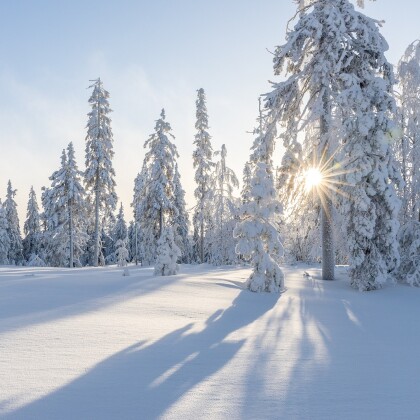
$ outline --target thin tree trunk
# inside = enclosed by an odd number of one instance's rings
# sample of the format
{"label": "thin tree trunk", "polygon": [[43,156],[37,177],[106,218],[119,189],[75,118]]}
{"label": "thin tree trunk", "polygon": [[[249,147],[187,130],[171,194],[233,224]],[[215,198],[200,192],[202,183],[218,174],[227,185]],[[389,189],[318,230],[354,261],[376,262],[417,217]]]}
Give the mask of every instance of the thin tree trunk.
{"label": "thin tree trunk", "polygon": [[204,199],[204,193],[202,193],[201,202],[201,206],[200,225],[200,263],[204,263],[204,210],[203,212],[204,206],[203,207]]}
{"label": "thin tree trunk", "polygon": [[[320,189],[321,199],[321,223],[322,245],[322,279],[327,280],[334,280],[335,257],[333,231],[333,207],[331,197],[332,192],[323,190]],[[325,115],[329,115],[329,108],[327,92],[323,95],[323,106],[325,114],[320,118],[320,130],[322,149],[322,162],[328,162],[330,155],[328,135],[329,128],[327,119]]]}
{"label": "thin tree trunk", "polygon": [[[94,258],[94,266],[97,267],[99,263],[99,201],[100,197],[99,190],[99,172],[98,168],[96,172],[95,189],[95,235]],[[99,98],[97,101],[98,125],[98,143],[100,139],[101,126],[100,117],[100,110]],[[100,81],[100,77],[98,80]]]}
{"label": "thin tree trunk", "polygon": [[326,195],[325,195],[323,204],[321,210],[322,241],[322,278],[325,280],[334,280],[335,257],[334,252],[334,245],[333,230],[332,215],[333,207],[331,199]]}
{"label": "thin tree trunk", "polygon": [[201,220],[200,233],[200,263],[204,263],[204,225],[203,220]]}
{"label": "thin tree trunk", "polygon": [[72,206],[71,202],[68,203],[69,209],[69,238],[70,256],[69,267],[72,268],[74,267],[74,259],[73,232],[73,223],[72,210]]}
{"label": "thin tree trunk", "polygon": [[97,267],[99,262],[99,196],[98,179],[97,177],[95,192],[95,223],[94,244],[94,266]]}
{"label": "thin tree trunk", "polygon": [[[99,264],[99,197],[99,169],[96,170],[95,191],[95,246],[94,265],[96,268]],[[98,111],[98,142],[100,141],[101,135],[100,136],[101,130],[101,111],[100,104],[98,98],[96,104]],[[102,79],[98,78],[99,82]]]}
{"label": "thin tree trunk", "polygon": [[159,239],[162,235],[163,223],[163,212],[162,208],[160,208],[159,213]]}

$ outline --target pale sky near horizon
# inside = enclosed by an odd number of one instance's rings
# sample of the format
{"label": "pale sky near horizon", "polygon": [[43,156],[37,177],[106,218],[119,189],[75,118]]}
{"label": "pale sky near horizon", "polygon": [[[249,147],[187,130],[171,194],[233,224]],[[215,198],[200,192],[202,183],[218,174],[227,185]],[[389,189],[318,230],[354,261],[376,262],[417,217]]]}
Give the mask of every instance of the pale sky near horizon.
{"label": "pale sky near horizon", "polygon": [[[151,133],[162,108],[166,110],[167,119],[171,124],[180,156],[179,165],[189,208],[194,205],[192,156],[194,135],[196,90],[202,86],[206,92],[211,136],[214,151],[226,143],[228,164],[241,180],[243,166],[248,157],[253,138],[247,131],[252,131],[257,113],[257,99],[260,94],[270,91],[269,79],[274,80],[270,50],[284,42],[287,21],[295,12],[295,4],[290,0],[154,0],[86,1],[78,0],[0,1],[0,198],[4,201],[8,178],[16,190],[21,229],[24,223],[29,188],[34,185],[40,206],[41,187],[49,185],[48,177],[59,167],[61,151],[71,140],[74,144],[79,168],[84,169],[84,138],[88,112],[89,80],[100,76],[110,94],[114,143],[117,193],[124,206],[127,220],[131,219],[131,203],[134,179],[141,167],[144,155],[143,144]],[[420,4],[417,0],[379,0],[373,3],[367,2],[364,14],[385,22],[381,31],[390,47],[386,57],[395,65],[410,42],[420,38],[419,22]]]}

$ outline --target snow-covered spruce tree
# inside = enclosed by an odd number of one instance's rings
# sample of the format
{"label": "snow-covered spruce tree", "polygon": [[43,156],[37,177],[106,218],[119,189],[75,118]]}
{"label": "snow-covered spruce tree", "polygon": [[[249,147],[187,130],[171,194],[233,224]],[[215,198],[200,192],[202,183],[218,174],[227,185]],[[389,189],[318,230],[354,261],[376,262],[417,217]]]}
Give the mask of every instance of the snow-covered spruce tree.
{"label": "snow-covered spruce tree", "polygon": [[403,176],[404,186],[400,194],[402,201],[401,221],[404,224],[413,220],[420,221],[420,173],[419,169],[420,155],[420,41],[417,40],[408,46],[398,65],[398,72],[397,77],[399,81],[398,88],[398,95],[399,115],[397,123],[401,126],[402,130],[401,139],[394,144],[396,150],[397,158]]}
{"label": "snow-covered spruce tree", "polygon": [[161,235],[165,223],[173,222],[180,212],[176,209],[174,196],[175,188],[174,182],[175,170],[175,161],[178,156],[176,146],[169,140],[174,137],[172,134],[170,125],[165,119],[165,113],[162,108],[161,117],[156,122],[155,131],[145,143],[144,147],[148,149],[145,156],[142,170],[136,179],[135,192],[135,196],[133,202],[136,217],[142,232],[142,246],[147,255],[144,255],[144,262],[149,265],[155,261],[157,242]]}
{"label": "snow-covered spruce tree", "polygon": [[[311,254],[315,256],[318,242],[313,236],[313,230],[318,228],[322,235],[322,248],[323,278],[334,278],[334,255],[340,256],[341,261],[346,253],[342,241],[336,242],[333,238],[341,235],[334,231],[336,226],[340,226],[343,220],[336,220],[337,213],[332,206],[336,203],[336,189],[334,177],[338,175],[335,156],[342,135],[341,112],[338,100],[342,88],[336,78],[344,70],[345,65],[340,54],[341,45],[345,45],[347,36],[350,40],[351,28],[341,25],[340,18],[345,19],[345,7],[348,1],[304,0],[298,2],[300,9],[299,20],[295,27],[287,34],[287,43],[276,49],[274,60],[275,75],[280,75],[285,68],[289,77],[285,82],[274,84],[274,92],[268,96],[268,106],[278,115],[274,117],[284,125],[285,130],[281,135],[286,150],[281,164],[278,185],[280,201],[285,204],[285,220],[290,227],[286,239],[287,253],[308,260]],[[324,183],[316,190],[322,205],[313,206],[314,200],[305,189],[306,173],[311,166],[323,169]],[[299,243],[303,246],[300,251],[290,248]],[[303,142],[298,141],[298,133],[305,133]]]}
{"label": "snow-covered spruce tree", "polygon": [[127,239],[128,233],[127,225],[124,218],[124,211],[122,203],[121,202],[119,212],[116,218],[116,222],[112,231],[112,238],[115,243],[120,239],[125,241]]}
{"label": "snow-covered spruce tree", "polygon": [[338,100],[342,110],[344,132],[343,149],[346,159],[345,190],[350,198],[347,203],[346,210],[348,242],[350,253],[350,274],[352,286],[361,290],[374,290],[381,287],[399,265],[399,258],[397,235],[399,225],[397,217],[400,206],[395,190],[401,179],[396,169],[390,145],[394,128],[391,118],[395,111],[395,104],[392,95],[392,86],[394,82],[392,67],[386,60],[384,53],[388,48],[386,41],[380,34],[376,22],[355,11],[351,5],[344,3],[342,13],[346,18],[347,32],[358,35],[350,38],[341,53],[345,58],[343,71],[338,79],[342,84],[342,92]]}
{"label": "snow-covered spruce tree", "polygon": [[154,271],[154,276],[165,276],[174,275],[178,273],[179,267],[177,263],[178,258],[181,256],[181,252],[179,248],[175,242],[173,230],[171,226],[166,226],[162,228],[162,233],[158,241],[157,246],[157,254]]}
{"label": "snow-covered spruce tree", "polygon": [[23,248],[19,222],[17,210],[17,205],[14,199],[16,192],[12,187],[11,182],[9,179],[8,183],[6,199],[3,205],[5,210],[5,213],[7,221],[7,232],[9,237],[10,243],[9,251],[8,256],[9,264],[21,265],[24,261],[23,252]]}
{"label": "snow-covered spruce tree", "polygon": [[119,267],[123,267],[127,266],[127,263],[129,259],[129,252],[127,248],[127,244],[125,240],[119,239],[118,239],[115,244],[115,249],[116,247],[115,254],[115,259]]}
{"label": "snow-covered spruce tree", "polygon": [[27,218],[24,224],[24,231],[25,237],[23,241],[23,253],[25,261],[29,261],[33,255],[38,255],[38,257],[41,250],[41,241],[42,239],[41,230],[39,209],[38,205],[35,190],[31,186],[27,208]]}
{"label": "snow-covered spruce tree", "polygon": [[189,216],[186,209],[185,196],[185,192],[182,187],[177,163],[175,164],[174,179],[174,205],[178,211],[177,215],[174,215],[173,222],[175,241],[181,252],[181,263],[190,263],[192,256],[192,250],[189,238]]}
{"label": "snow-covered spruce tree", "polygon": [[87,241],[86,226],[85,222],[86,216],[86,212],[85,191],[82,185],[81,180],[83,173],[79,171],[76,163],[73,145],[69,143],[67,151],[63,150],[61,160],[61,168],[53,173],[49,179],[51,180],[51,187],[43,191],[42,200],[47,226],[47,258],[50,264],[54,266],[65,266],[74,267],[74,264],[80,265],[80,259]]}
{"label": "snow-covered spruce tree", "polygon": [[104,265],[108,265],[116,263],[115,256],[115,243],[112,236],[112,231],[114,227],[115,223],[111,224],[103,220],[100,238],[100,247],[99,264],[100,266]]}
{"label": "snow-covered spruce tree", "polygon": [[67,164],[67,156],[64,149],[61,156],[61,164],[60,169],[54,172],[49,178],[52,182],[52,186],[48,188],[43,187],[43,192],[41,198],[43,209],[43,217],[45,225],[44,242],[46,263],[50,266],[64,266],[70,263],[68,261],[62,262],[70,255],[64,244],[69,244],[65,239],[66,233],[62,227],[66,216],[66,212],[61,205],[59,209],[58,203],[61,204],[62,200],[54,186],[57,182],[58,174],[63,172],[65,167]]}
{"label": "snow-covered spruce tree", "polygon": [[[128,231],[128,243],[127,248],[129,252],[129,257],[128,261],[130,262],[134,262],[138,263],[139,259],[138,252],[139,242],[140,244],[139,238],[139,234],[140,234],[139,230],[134,221],[130,221],[127,231]],[[137,240],[136,238],[137,235]]]}
{"label": "snow-covered spruce tree", "polygon": [[209,232],[209,262],[215,265],[233,264],[238,261],[238,257],[235,252],[236,241],[233,236],[233,231],[238,220],[238,214],[239,200],[233,196],[234,189],[238,188],[239,184],[238,180],[233,170],[226,166],[227,149],[223,143],[220,153],[216,151],[215,155],[220,155],[220,159],[216,164],[211,182],[212,196],[212,209],[213,227],[212,232]]}
{"label": "snow-covered spruce tree", "polygon": [[[121,240],[126,248],[128,245],[128,232],[127,225],[124,218],[124,212],[122,202],[120,206],[119,212],[116,218],[116,222],[112,230],[111,235],[113,245],[114,249],[115,259],[118,265],[118,260],[116,259],[117,255],[117,250],[121,247],[121,243],[117,243]],[[126,260],[128,260],[128,254]],[[128,253],[128,249],[127,252]]]}
{"label": "snow-covered spruce tree", "polygon": [[79,171],[75,158],[74,148],[71,141],[67,148],[67,162],[65,184],[66,182],[67,198],[68,226],[70,256],[69,261],[72,268],[75,262],[80,266],[80,258],[83,252],[88,239],[86,232],[86,226],[85,219],[87,214],[85,197],[86,193],[82,183],[83,172]]}
{"label": "snow-covered spruce tree", "polygon": [[174,216],[178,213],[174,203],[174,195],[175,187],[174,182],[176,158],[179,156],[175,145],[171,142],[170,138],[175,139],[171,132],[171,127],[169,123],[165,121],[165,112],[163,108],[155,126],[155,131],[145,143],[144,147],[149,149],[145,156],[145,161],[149,176],[147,189],[147,193],[150,198],[150,202],[156,213],[149,220],[150,223],[157,223],[158,238],[162,237],[162,231],[166,220],[173,220]]}
{"label": "snow-covered spruce tree", "polygon": [[210,188],[212,167],[214,166],[212,159],[212,153],[211,138],[209,132],[208,119],[205,94],[204,89],[199,88],[196,103],[196,122],[195,127],[197,131],[194,142],[196,148],[193,153],[193,163],[195,171],[195,181],[197,185],[194,193],[197,203],[193,217],[194,239],[194,259],[201,263],[205,262],[205,237],[208,226],[208,222],[210,218],[208,204],[211,198],[211,192]]}
{"label": "snow-covered spruce tree", "polygon": [[[63,237],[65,235],[63,230],[57,227],[62,223],[64,217],[63,210],[59,213],[57,210],[55,191],[51,188],[42,187],[42,191],[41,200],[43,209],[42,218],[44,222],[45,228],[43,235],[44,255],[46,264],[49,266],[65,266],[67,261],[63,262],[69,254],[67,249],[62,246],[62,239],[64,243],[65,241]],[[57,171],[55,171],[49,179],[51,180]],[[62,156],[63,161],[64,156]]]}
{"label": "snow-covered spruce tree", "polygon": [[136,253],[136,238],[135,226],[134,221],[130,221],[127,230],[127,236],[128,240],[127,244],[127,248],[129,255],[128,261],[132,263],[135,259]]}
{"label": "snow-covered spruce tree", "polygon": [[143,236],[139,225],[140,219],[140,214],[137,213],[137,209],[140,205],[142,201],[144,190],[145,185],[143,181],[143,169],[142,172],[138,174],[135,180],[134,192],[133,201],[131,205],[133,208],[134,217],[134,221],[130,222],[130,225],[128,230],[129,242],[130,261],[134,261],[136,263],[144,261],[142,250],[142,240]]}
{"label": "snow-covered spruce tree", "polygon": [[236,226],[233,234],[238,241],[236,248],[236,252],[251,261],[253,270],[246,284],[248,289],[255,292],[280,292],[284,287],[284,278],[283,273],[278,263],[278,259],[282,255],[283,249],[279,238],[278,229],[275,217],[281,210],[280,204],[277,200],[274,185],[274,181],[272,157],[276,132],[275,120],[268,120],[263,126],[260,118],[260,129],[256,131],[257,137],[255,138],[250,159],[252,176],[248,202],[243,204],[240,210],[240,221]]}
{"label": "snow-covered spruce tree", "polygon": [[98,264],[100,249],[100,244],[101,220],[106,219],[108,214],[115,210],[117,202],[117,196],[115,192],[115,172],[111,162],[114,155],[113,146],[113,136],[111,126],[111,120],[108,115],[111,111],[108,100],[109,96],[109,92],[104,89],[102,81],[98,78],[89,88],[93,88],[92,94],[89,99],[92,109],[88,114],[87,132],[86,141],[86,169],[84,178],[87,189],[93,197],[94,209],[95,209],[94,220],[94,253],[93,262],[96,267]]}
{"label": "snow-covered spruce tree", "polygon": [[[95,209],[93,203],[92,197],[88,195],[86,198],[86,233],[88,237],[83,255],[81,256],[81,260],[82,266],[94,266],[95,244]],[[102,243],[100,243],[100,251],[102,247]]]}
{"label": "snow-covered spruce tree", "polygon": [[[303,175],[309,166],[324,166],[335,152],[331,143],[333,123],[332,118],[335,104],[340,91],[337,80],[345,62],[340,62],[343,58],[340,54],[349,36],[342,12],[342,7],[349,4],[348,0],[299,1],[301,9],[298,22],[286,35],[286,44],[276,48],[273,61],[275,75],[281,75],[285,68],[287,77],[285,81],[273,84],[274,90],[266,96],[266,105],[270,110],[273,118],[283,125],[284,131],[280,134],[286,151],[282,164],[283,181],[282,186],[286,191],[286,195],[297,193],[301,196]],[[322,205],[321,210],[322,254],[322,275],[324,279],[334,279],[334,253],[332,209],[333,191],[320,190]],[[298,142],[298,134],[306,129],[310,130],[313,135],[307,136],[304,147]],[[298,208],[305,206],[297,204]]]}
{"label": "snow-covered spruce tree", "polygon": [[[337,132],[343,140],[343,154],[348,160],[342,163],[346,170],[354,173],[346,175],[344,181],[352,185],[346,191],[354,199],[349,203],[347,219],[349,220],[351,273],[352,285],[362,290],[368,290],[379,287],[386,277],[385,272],[392,270],[398,261],[398,254],[395,248],[396,233],[395,228],[396,204],[394,188],[395,175],[386,134],[392,129],[387,115],[393,104],[388,91],[392,83],[392,70],[382,54],[388,46],[379,32],[375,21],[356,11],[349,0],[318,0],[308,4],[303,8],[296,26],[288,33],[286,45],[276,48],[274,60],[275,73],[280,75],[284,67],[290,74],[286,81],[274,84],[274,91],[267,95],[267,105],[273,116],[285,126],[283,137],[286,149],[292,153],[297,141],[296,133],[300,131],[307,125],[319,121],[319,134],[314,142],[313,152],[307,155],[327,164],[335,151],[330,140],[336,141]],[[323,260],[327,272],[333,273],[332,225],[331,221],[333,196],[329,194],[323,194]],[[328,178],[334,173],[333,160],[325,169]],[[379,235],[384,235],[383,244],[378,243]],[[333,180],[330,184],[330,192],[335,190]],[[362,224],[369,226],[366,230]]]}
{"label": "snow-covered spruce tree", "polygon": [[153,264],[155,259],[156,243],[156,239],[158,236],[158,223],[148,224],[147,221],[147,217],[152,209],[149,209],[149,201],[150,197],[147,195],[148,179],[148,175],[146,162],[144,160],[141,172],[136,176],[134,183],[134,192],[133,201],[131,205],[133,208],[135,228],[137,229],[137,244],[135,244],[137,251],[137,255],[135,256],[141,263],[143,265],[149,266]]}
{"label": "snow-covered spruce tree", "polygon": [[5,265],[9,264],[8,258],[10,246],[10,241],[9,236],[7,230],[8,226],[5,209],[4,209],[0,199],[0,265]]}

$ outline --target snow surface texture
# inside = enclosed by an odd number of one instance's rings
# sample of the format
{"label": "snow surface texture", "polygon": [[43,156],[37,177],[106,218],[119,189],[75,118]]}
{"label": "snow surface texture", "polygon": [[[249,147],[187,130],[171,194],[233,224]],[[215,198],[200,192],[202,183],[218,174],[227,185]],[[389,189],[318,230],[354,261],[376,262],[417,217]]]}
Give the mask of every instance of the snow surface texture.
{"label": "snow surface texture", "polygon": [[200,266],[181,266],[181,275],[154,278],[152,268],[129,267],[130,277],[123,277],[121,267],[64,269],[0,267],[0,417],[7,419],[198,419],[418,419],[420,379],[419,289],[401,285],[387,287],[380,291],[360,293],[350,288],[344,267],[337,267],[337,281],[325,282],[316,279],[321,269],[306,266],[284,267],[287,290],[284,294],[254,294],[242,288],[251,270],[239,268]]}

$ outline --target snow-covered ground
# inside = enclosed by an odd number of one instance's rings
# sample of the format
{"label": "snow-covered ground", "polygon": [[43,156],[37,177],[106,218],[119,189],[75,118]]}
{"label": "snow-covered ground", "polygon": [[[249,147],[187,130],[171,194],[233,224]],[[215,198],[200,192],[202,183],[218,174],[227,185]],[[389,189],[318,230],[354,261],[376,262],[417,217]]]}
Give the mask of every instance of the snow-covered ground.
{"label": "snow-covered ground", "polygon": [[[223,268],[183,266],[179,275],[167,277],[153,277],[153,269],[131,267],[129,277],[123,277],[119,268],[52,269],[0,268],[0,417],[10,419],[150,419],[158,417],[172,419],[418,419],[420,411],[420,289],[397,285],[373,292],[360,293],[349,287],[344,268],[338,268],[339,280],[332,282],[317,280],[319,268],[285,267],[286,292],[280,295],[254,294],[241,288],[250,271],[242,268]],[[304,269],[314,277],[303,277]]]}

